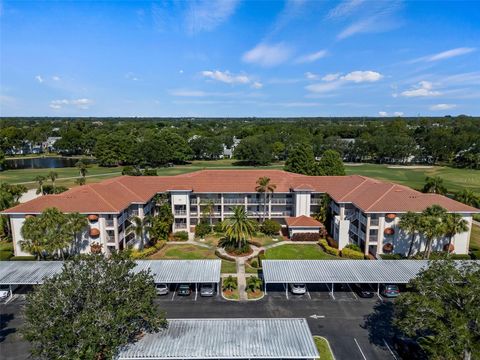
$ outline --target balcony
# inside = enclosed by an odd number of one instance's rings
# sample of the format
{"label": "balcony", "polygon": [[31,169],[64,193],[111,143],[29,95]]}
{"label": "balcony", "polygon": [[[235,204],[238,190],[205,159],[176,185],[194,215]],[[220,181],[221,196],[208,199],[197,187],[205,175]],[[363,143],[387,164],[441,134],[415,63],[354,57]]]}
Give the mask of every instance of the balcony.
{"label": "balcony", "polygon": [[378,226],[379,224],[379,219],[371,219],[370,222],[370,226]]}
{"label": "balcony", "polygon": [[271,214],[269,215],[274,216],[292,216],[292,212],[290,211],[273,211],[269,213]]}
{"label": "balcony", "polygon": [[312,198],[311,201],[311,205],[321,205],[322,201],[322,199],[314,198]]}
{"label": "balcony", "polygon": [[185,210],[175,210],[174,213],[176,215],[183,216],[187,215],[187,211]]}
{"label": "balcony", "polygon": [[263,200],[257,199],[247,199],[248,204],[263,204]]}
{"label": "balcony", "polygon": [[272,199],[271,200],[271,204],[274,205],[282,205],[291,204],[293,200],[285,198],[284,199],[278,198],[274,198]]}
{"label": "balcony", "polygon": [[106,222],[106,227],[114,227],[114,220],[112,219],[107,219]]}
{"label": "balcony", "polygon": [[245,203],[245,199],[243,198],[224,198],[224,204],[243,204]]}
{"label": "balcony", "polygon": [[174,224],[175,229],[187,229],[187,224],[185,223],[175,223],[175,226]]}
{"label": "balcony", "polygon": [[364,224],[368,223],[367,222],[367,218],[361,213],[359,213],[358,218],[360,221],[361,222]]}

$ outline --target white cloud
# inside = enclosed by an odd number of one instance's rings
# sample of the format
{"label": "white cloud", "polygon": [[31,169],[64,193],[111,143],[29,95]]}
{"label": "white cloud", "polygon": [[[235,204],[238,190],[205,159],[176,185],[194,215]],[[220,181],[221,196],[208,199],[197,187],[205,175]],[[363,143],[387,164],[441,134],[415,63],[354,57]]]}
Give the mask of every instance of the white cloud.
{"label": "white cloud", "polygon": [[400,117],[404,115],[404,113],[402,112],[397,112],[399,111],[395,112],[394,111],[393,115],[396,116]]}
{"label": "white cloud", "polygon": [[384,111],[380,111],[378,112],[379,116],[384,117],[388,116],[388,113]]}
{"label": "white cloud", "polygon": [[211,71],[207,70],[209,71],[202,71],[201,73],[204,77],[229,84],[247,84],[251,82],[251,79],[246,75],[240,74],[242,75],[236,75],[232,74],[228,71],[218,71],[220,70]]}
{"label": "white cloud", "polygon": [[186,18],[186,24],[188,32],[193,33],[204,31],[210,31],[229,19],[234,13],[239,2],[238,0],[203,0],[201,1],[193,1],[189,2],[190,5],[187,11]]}
{"label": "white cloud", "polygon": [[292,51],[289,47],[282,43],[270,44],[260,43],[252,49],[248,51],[243,55],[242,59],[244,62],[258,64],[262,66],[274,66],[282,63],[286,61],[290,56]]}
{"label": "white cloud", "polygon": [[58,76],[52,76],[52,80],[55,81],[59,81],[62,79]]}
{"label": "white cloud", "polygon": [[335,82],[320,83],[309,85],[305,87],[307,90],[316,93],[322,93],[329,92],[338,88],[342,85],[342,82],[338,81],[333,81]]}
{"label": "white cloud", "polygon": [[361,20],[354,23],[350,25],[340,32],[337,36],[338,39],[344,39],[349,37],[358,33],[362,33],[369,32],[370,30],[374,25],[374,21],[372,18],[368,18],[370,19]]}
{"label": "white cloud", "polygon": [[439,111],[452,109],[456,107],[456,105],[454,104],[450,104],[440,103],[442,104],[438,104],[430,106],[430,110],[435,111]]}
{"label": "white cloud", "polygon": [[[409,90],[404,91],[399,95],[406,97],[424,97],[437,96],[442,94],[438,91],[433,90],[433,84],[427,81],[420,81],[414,88]],[[394,94],[394,97],[396,97],[396,94]]]}
{"label": "white cloud", "polygon": [[130,72],[125,75],[125,77],[126,79],[134,81],[138,81],[139,79],[134,73]]}
{"label": "white cloud", "polygon": [[305,75],[306,79],[311,80],[316,80],[320,77],[318,75],[311,72],[307,72],[303,75]]}
{"label": "white cloud", "polygon": [[184,73],[184,70],[180,69],[182,70],[179,70],[179,73],[182,74]]}
{"label": "white cloud", "polygon": [[350,15],[357,10],[358,7],[363,3],[364,3],[364,0],[345,0],[335,7],[336,8],[331,9],[327,15],[327,19],[331,19],[342,18],[346,17]]}
{"label": "white cloud", "polygon": [[476,51],[476,48],[460,47],[461,48],[456,48],[445,51],[427,56],[415,59],[410,62],[410,63],[421,62],[419,61],[429,62],[433,62],[451,58],[467,54]]}
{"label": "white cloud", "polygon": [[328,74],[323,77],[322,78],[323,81],[327,81],[328,82],[336,80],[340,77],[341,73],[335,73],[331,74]]}
{"label": "white cloud", "polygon": [[318,60],[328,55],[328,51],[326,50],[322,50],[309,54],[304,55],[297,58],[295,62],[298,63],[310,63]]}
{"label": "white cloud", "polygon": [[43,83],[44,81],[44,80],[41,75],[37,75],[36,77],[35,75],[35,81],[36,79],[39,83]]}
{"label": "white cloud", "polygon": [[385,111],[379,111],[378,114],[379,116],[383,117],[392,116],[401,117],[405,114],[402,112],[396,111],[391,114]]}
{"label": "white cloud", "polygon": [[252,88],[257,89],[259,89],[263,87],[263,84],[260,82],[256,81],[252,83]]}
{"label": "white cloud", "polygon": [[72,106],[76,107],[80,109],[88,109],[91,104],[93,104],[93,101],[89,99],[85,98],[78,98],[80,99],[66,100],[68,99],[55,100],[51,101],[49,107],[56,110],[61,109],[67,106]]}
{"label": "white cloud", "polygon": [[375,82],[379,80],[383,77],[380,73],[373,71],[353,71],[340,78],[340,79],[357,83],[366,82]]}

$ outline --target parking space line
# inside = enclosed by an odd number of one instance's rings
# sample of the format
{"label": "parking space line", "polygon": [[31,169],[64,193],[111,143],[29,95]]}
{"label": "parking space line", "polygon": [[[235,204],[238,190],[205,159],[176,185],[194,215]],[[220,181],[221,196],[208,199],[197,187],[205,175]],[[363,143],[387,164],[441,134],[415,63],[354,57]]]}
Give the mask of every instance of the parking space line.
{"label": "parking space line", "polygon": [[[327,286],[327,287],[329,291],[329,295],[334,299],[332,300],[336,300],[334,294],[333,296],[333,291],[332,291],[327,283],[324,284]],[[332,288],[333,290],[333,287]]]}
{"label": "parking space line", "polygon": [[175,297],[176,292],[178,287],[178,285],[177,283],[173,292],[173,295],[171,301],[173,301]]}
{"label": "parking space line", "polygon": [[286,299],[289,300],[288,291],[288,287],[285,283],[284,285],[285,292],[286,296]]}
{"label": "parking space line", "polygon": [[356,338],[354,338],[354,340],[364,360],[368,360],[367,359],[362,350]]}
{"label": "parking space line", "polygon": [[348,287],[352,293],[355,299],[358,300],[358,298],[355,293],[352,289],[350,285],[348,283],[347,285]]}
{"label": "parking space line", "polygon": [[305,283],[306,292],[310,300],[312,299],[310,293],[306,284]]}
{"label": "parking space line", "polygon": [[383,341],[390,353],[395,360],[397,360],[397,358],[390,347],[385,339],[383,339]]}

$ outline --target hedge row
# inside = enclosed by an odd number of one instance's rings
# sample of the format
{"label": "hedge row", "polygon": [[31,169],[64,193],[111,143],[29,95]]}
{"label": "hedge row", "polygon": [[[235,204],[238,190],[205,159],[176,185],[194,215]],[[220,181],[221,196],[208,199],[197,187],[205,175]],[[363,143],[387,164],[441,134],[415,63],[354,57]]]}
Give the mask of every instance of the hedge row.
{"label": "hedge row", "polygon": [[334,248],[338,248],[338,244],[331,236],[327,236],[326,239],[329,246]]}
{"label": "hedge row", "polygon": [[291,238],[291,241],[309,241],[316,242],[320,240],[320,234],[318,233],[295,233],[297,234],[293,234]]}
{"label": "hedge row", "polygon": [[343,248],[341,251],[341,256],[345,258],[360,260],[363,260],[364,258],[364,254],[358,251],[348,248]]}
{"label": "hedge row", "polygon": [[166,241],[162,240],[160,241],[156,241],[158,242],[154,245],[141,251],[135,250],[135,249],[131,251],[130,255],[132,259],[143,259],[152,255],[164,247],[166,243]]}
{"label": "hedge row", "polygon": [[13,258],[13,252],[9,251],[0,251],[0,261],[2,261],[9,260],[12,256]]}
{"label": "hedge row", "polygon": [[31,255],[27,256],[14,256],[10,258],[10,261],[31,261],[36,260],[36,257]]}
{"label": "hedge row", "polygon": [[186,231],[179,231],[174,233],[173,232],[172,237],[173,241],[188,241],[188,232]]}
{"label": "hedge row", "polygon": [[334,256],[338,256],[340,255],[340,251],[337,249],[333,247],[329,246],[327,240],[323,239],[321,239],[320,242],[320,244],[323,249],[326,253]]}

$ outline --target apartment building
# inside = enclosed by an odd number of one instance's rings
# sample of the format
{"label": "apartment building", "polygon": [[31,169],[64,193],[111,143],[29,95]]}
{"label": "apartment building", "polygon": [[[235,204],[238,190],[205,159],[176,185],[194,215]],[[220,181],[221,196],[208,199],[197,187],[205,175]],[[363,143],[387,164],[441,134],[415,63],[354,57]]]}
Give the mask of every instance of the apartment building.
{"label": "apartment building", "polygon": [[[338,243],[340,249],[350,243],[358,244],[366,254],[370,253],[374,255],[389,252],[407,254],[411,234],[406,234],[398,228],[398,221],[406,211],[420,212],[429,206],[436,204],[461,215],[469,225],[469,230],[454,237],[453,242],[456,253],[467,254],[473,215],[479,210],[437,194],[423,194],[404,186],[380,181],[361,176],[308,176],[276,170],[204,170],[187,174],[172,176],[140,177],[123,176],[98,183],[74,188],[64,193],[56,195],[45,195],[2,212],[10,218],[16,255],[25,255],[18,243],[22,240],[21,228],[26,218],[37,215],[47,208],[55,207],[64,212],[78,212],[86,215],[89,221],[89,228],[82,236],[81,252],[89,252],[91,244],[101,244],[104,251],[121,250],[129,246],[136,246],[136,240],[133,233],[128,231],[131,216],[143,217],[155,212],[155,195],[164,194],[170,203],[174,217],[173,232],[187,231],[192,237],[196,226],[205,215],[215,223],[229,217],[236,206],[244,206],[250,218],[259,220],[264,217],[277,221],[288,229],[288,233],[318,231],[320,225],[310,217],[319,211],[323,197],[328,195],[330,200],[331,223],[329,231]],[[263,176],[269,177],[276,188],[264,205],[264,195],[256,191],[256,181]],[[440,238],[434,245],[434,250],[441,250],[448,241]],[[420,237],[415,246],[415,251],[422,251],[424,242]]]}

